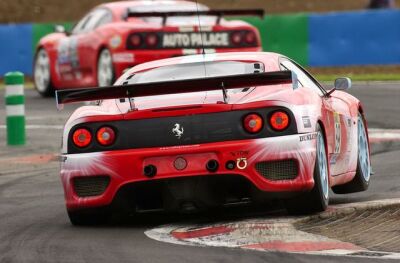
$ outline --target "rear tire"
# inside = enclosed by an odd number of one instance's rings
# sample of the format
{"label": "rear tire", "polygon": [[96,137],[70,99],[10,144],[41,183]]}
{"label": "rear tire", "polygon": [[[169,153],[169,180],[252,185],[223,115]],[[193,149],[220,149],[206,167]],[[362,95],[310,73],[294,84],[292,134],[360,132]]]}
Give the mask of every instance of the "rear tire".
{"label": "rear tire", "polygon": [[98,58],[97,69],[97,82],[99,87],[110,86],[112,85],[115,79],[115,77],[112,58],[111,53],[107,48],[101,50]]}
{"label": "rear tire", "polygon": [[296,215],[306,214],[325,211],[329,203],[329,185],[328,166],[325,143],[324,135],[319,125],[317,123],[317,134],[316,153],[315,166],[313,175],[315,183],[313,189],[309,192],[304,193],[294,199],[290,199],[285,201],[285,206],[289,214]]}
{"label": "rear tire", "polygon": [[39,48],[35,56],[35,60],[33,72],[35,88],[42,97],[49,97],[54,96],[54,88],[52,84],[51,77],[50,64],[50,60],[47,51],[43,48]]}
{"label": "rear tire", "polygon": [[110,219],[110,215],[109,210],[108,212],[106,208],[99,208],[95,209],[80,210],[74,211],[67,211],[71,224],[75,226],[91,226],[102,225],[108,223]]}
{"label": "rear tire", "polygon": [[368,189],[370,182],[371,168],[370,161],[370,157],[367,133],[364,123],[365,121],[363,116],[360,112],[358,115],[358,137],[357,135],[358,140],[357,163],[356,174],[353,180],[343,185],[339,185],[332,187],[333,192],[337,194],[345,194],[358,192],[365,191]]}

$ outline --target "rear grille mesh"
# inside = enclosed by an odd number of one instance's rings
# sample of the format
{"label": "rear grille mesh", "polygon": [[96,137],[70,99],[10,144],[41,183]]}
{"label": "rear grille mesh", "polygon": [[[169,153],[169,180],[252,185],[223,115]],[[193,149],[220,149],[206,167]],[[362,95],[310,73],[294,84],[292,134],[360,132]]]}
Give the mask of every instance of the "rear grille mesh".
{"label": "rear grille mesh", "polygon": [[104,193],[108,186],[110,182],[110,178],[107,176],[97,176],[93,177],[78,177],[73,179],[75,193],[80,197],[87,197],[98,196]]}
{"label": "rear grille mesh", "polygon": [[298,174],[298,169],[297,162],[294,160],[283,160],[279,161],[261,162],[256,163],[255,167],[258,173],[267,179],[273,181],[288,180],[292,180],[296,178]]}

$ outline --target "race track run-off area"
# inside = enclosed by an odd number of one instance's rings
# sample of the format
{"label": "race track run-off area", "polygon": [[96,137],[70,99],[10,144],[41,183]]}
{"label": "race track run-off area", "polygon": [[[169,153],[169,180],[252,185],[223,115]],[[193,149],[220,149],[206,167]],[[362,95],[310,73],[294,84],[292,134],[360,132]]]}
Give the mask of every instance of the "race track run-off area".
{"label": "race track run-off area", "polygon": [[[77,105],[70,105],[60,112],[56,111],[54,99],[42,99],[31,89],[26,89],[27,135],[27,145],[20,147],[6,147],[5,118],[0,120],[0,262],[215,262],[235,261],[242,262],[341,262],[345,260],[352,262],[400,261],[400,174],[399,170],[400,150],[400,110],[398,106],[400,99],[400,89],[398,84],[363,83],[354,85],[350,92],[363,101],[369,125],[370,140],[372,144],[372,165],[373,173],[370,188],[365,192],[346,195],[331,194],[330,206],[325,213],[290,218],[277,201],[265,207],[228,208],[217,211],[204,212],[197,215],[167,215],[161,214],[145,215],[98,227],[74,227],[70,225],[65,211],[63,191],[59,176],[59,165],[58,160],[61,134],[65,120]],[[0,107],[0,116],[5,116],[5,109]],[[4,90],[0,90],[0,96],[4,97]]]}

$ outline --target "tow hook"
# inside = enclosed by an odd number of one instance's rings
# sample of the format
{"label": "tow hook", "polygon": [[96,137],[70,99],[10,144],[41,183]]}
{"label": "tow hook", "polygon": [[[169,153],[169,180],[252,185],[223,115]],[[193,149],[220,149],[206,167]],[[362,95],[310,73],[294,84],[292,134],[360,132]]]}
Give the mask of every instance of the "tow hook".
{"label": "tow hook", "polygon": [[242,170],[246,169],[247,165],[247,158],[238,158],[236,164],[237,168],[241,170]]}

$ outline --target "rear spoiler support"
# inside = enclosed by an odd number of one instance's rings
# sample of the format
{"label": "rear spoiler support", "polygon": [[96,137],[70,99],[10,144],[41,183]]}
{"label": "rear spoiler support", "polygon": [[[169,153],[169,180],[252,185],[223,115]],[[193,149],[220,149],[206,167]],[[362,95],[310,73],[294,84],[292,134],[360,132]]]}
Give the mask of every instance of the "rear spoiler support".
{"label": "rear spoiler support", "polygon": [[127,13],[124,15],[123,19],[126,20],[131,17],[141,18],[150,17],[162,17],[162,24],[165,25],[168,17],[196,16],[216,16],[217,18],[216,24],[220,24],[221,18],[224,16],[257,16],[263,19],[264,15],[264,9],[248,9],[226,10],[218,10],[196,11],[185,11],[163,12],[143,12],[133,11],[128,9]]}
{"label": "rear spoiler support", "polygon": [[69,89],[56,91],[56,101],[58,106],[62,104],[77,102],[127,98],[141,97],[162,95],[186,93],[211,91],[223,89],[224,101],[227,103],[226,90],[249,87],[263,86],[285,84],[289,84],[293,83],[294,90],[296,83],[295,75],[290,71],[277,71],[275,72],[255,73],[201,78],[167,81],[130,84],[113,86],[78,89]]}

